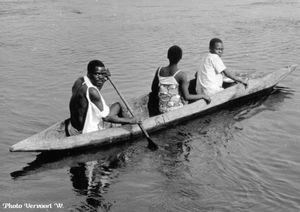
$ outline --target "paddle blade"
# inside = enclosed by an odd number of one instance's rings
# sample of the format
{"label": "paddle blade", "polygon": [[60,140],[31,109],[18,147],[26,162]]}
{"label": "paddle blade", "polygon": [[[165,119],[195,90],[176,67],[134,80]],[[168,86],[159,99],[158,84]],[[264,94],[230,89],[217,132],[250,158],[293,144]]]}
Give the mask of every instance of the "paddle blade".
{"label": "paddle blade", "polygon": [[158,148],[158,146],[154,143],[150,137],[147,137],[148,143],[148,148],[153,151],[157,150]]}

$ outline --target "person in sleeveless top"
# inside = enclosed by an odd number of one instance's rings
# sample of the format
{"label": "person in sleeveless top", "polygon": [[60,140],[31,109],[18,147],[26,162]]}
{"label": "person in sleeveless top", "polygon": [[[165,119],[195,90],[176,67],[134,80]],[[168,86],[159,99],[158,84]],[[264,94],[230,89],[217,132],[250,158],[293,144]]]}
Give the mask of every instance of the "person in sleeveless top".
{"label": "person in sleeveless top", "polygon": [[169,65],[164,67],[159,67],[156,72],[153,80],[151,90],[152,88],[152,94],[158,98],[158,104],[159,112],[163,113],[177,109],[183,107],[189,101],[194,101],[198,100],[203,99],[208,103],[210,103],[210,97],[204,94],[190,94],[188,88],[189,82],[188,84],[187,75],[183,71],[179,70],[177,66],[182,57],[182,50],[179,46],[175,45],[170,47],[168,51],[167,56],[169,60]]}
{"label": "person in sleeveless top", "polygon": [[130,117],[124,105],[119,102],[114,103],[110,106],[107,105],[105,101],[100,92],[106,80],[109,79],[106,77],[110,75],[109,71],[100,60],[93,60],[89,62],[87,69],[87,75],[83,77],[78,78],[75,82],[72,88],[72,95],[69,103],[70,117],[69,121],[66,124],[66,132],[67,136],[74,135],[91,132],[103,129],[104,127],[103,121],[112,123],[127,124],[136,124],[141,123],[140,117]]}

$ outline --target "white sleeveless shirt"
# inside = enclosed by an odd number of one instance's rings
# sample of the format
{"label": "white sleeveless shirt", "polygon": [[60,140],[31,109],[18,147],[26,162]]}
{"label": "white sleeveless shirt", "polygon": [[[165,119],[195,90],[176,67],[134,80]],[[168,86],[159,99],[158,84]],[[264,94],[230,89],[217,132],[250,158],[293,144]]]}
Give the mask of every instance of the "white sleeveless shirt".
{"label": "white sleeveless shirt", "polygon": [[[87,86],[86,97],[88,101],[88,107],[85,121],[82,133],[86,133],[104,129],[104,126],[102,118],[106,117],[109,113],[110,112],[110,108],[106,105],[105,101],[102,96],[100,92],[97,87],[92,84],[90,80],[87,76],[84,76],[84,82]],[[103,111],[100,111],[98,107],[90,100],[89,89],[92,87],[94,87],[99,93],[101,100],[103,104]]]}

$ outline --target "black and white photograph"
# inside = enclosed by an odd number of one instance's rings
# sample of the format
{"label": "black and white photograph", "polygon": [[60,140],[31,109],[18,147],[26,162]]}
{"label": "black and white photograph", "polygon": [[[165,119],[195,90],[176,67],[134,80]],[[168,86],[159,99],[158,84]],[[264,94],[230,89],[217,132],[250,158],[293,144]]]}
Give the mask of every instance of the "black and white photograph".
{"label": "black and white photograph", "polygon": [[0,151],[0,211],[7,212],[300,212],[300,202],[300,0],[294,0],[78,0],[1,0],[0,5],[0,74],[0,130],[1,134]]}

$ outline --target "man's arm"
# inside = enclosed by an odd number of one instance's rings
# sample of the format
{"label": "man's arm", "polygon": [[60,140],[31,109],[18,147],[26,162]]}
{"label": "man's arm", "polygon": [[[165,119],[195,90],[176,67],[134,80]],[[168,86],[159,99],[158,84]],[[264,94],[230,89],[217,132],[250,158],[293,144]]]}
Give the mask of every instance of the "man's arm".
{"label": "man's arm", "polygon": [[[109,114],[105,117],[103,117],[103,120],[109,122],[113,123],[128,124],[141,124],[141,118],[139,117],[130,117],[132,118],[119,117],[118,114],[120,113],[121,109],[120,105],[116,103],[111,106],[110,105],[110,110]],[[101,112],[104,110],[102,109],[104,109],[102,100],[96,88],[91,87],[89,91],[90,98],[92,102],[96,105]]]}
{"label": "man's arm", "polygon": [[109,113],[109,115],[103,118],[103,120],[111,123],[126,124],[142,124],[141,118],[139,117],[126,118],[115,116],[117,115],[110,115]]}
{"label": "man's arm", "polygon": [[104,107],[103,108],[103,103],[98,91],[97,92],[96,88],[91,87],[86,89],[89,89],[89,95],[90,99],[98,108],[101,112],[103,111]]}
{"label": "man's arm", "polygon": [[[126,113],[122,107],[121,103],[115,102],[117,103],[113,103],[110,107],[110,110],[109,114],[105,117],[102,119],[105,121],[113,123],[128,124],[141,124],[141,118],[139,117],[131,117]],[[122,115],[122,117],[117,116],[119,115]]]}

